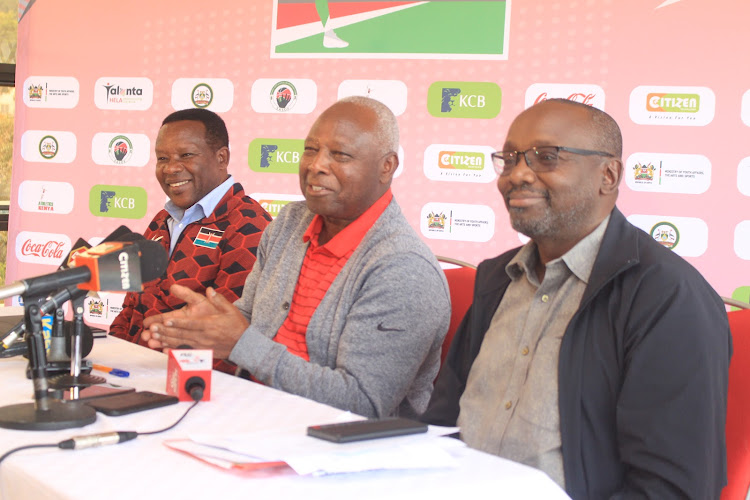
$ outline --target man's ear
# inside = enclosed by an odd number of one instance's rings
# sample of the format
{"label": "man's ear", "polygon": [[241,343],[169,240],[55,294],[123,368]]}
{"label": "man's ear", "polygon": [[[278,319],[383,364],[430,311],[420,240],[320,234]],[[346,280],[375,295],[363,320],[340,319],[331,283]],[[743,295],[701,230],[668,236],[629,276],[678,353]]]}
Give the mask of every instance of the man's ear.
{"label": "man's ear", "polygon": [[399,161],[398,156],[394,151],[384,157],[381,164],[380,177],[381,182],[385,183],[389,183],[392,179],[399,165]]}
{"label": "man's ear", "polygon": [[227,169],[230,157],[230,153],[228,147],[224,146],[215,151],[216,156],[218,163],[224,168],[222,169]]}
{"label": "man's ear", "polygon": [[606,162],[604,162],[602,173],[601,194],[606,195],[616,193],[622,177],[623,169],[622,161],[618,158],[608,158]]}

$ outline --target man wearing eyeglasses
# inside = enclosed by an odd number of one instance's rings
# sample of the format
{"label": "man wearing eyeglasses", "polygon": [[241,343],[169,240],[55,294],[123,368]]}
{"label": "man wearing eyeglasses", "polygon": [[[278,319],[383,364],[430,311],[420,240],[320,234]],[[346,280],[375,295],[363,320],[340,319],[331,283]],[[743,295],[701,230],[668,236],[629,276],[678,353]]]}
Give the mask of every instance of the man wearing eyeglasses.
{"label": "man wearing eyeglasses", "polygon": [[523,111],[511,124],[503,150],[492,155],[499,186],[514,229],[532,238],[527,244],[478,265],[473,304],[455,336],[423,420],[440,425],[459,425],[462,440],[473,447],[542,469],[575,499],[642,498],[717,498],[726,480],[724,425],[731,341],[726,313],[720,297],[692,266],[629,223],[615,205],[622,173],[622,138],[616,122],[606,113],[583,104],[553,98]]}

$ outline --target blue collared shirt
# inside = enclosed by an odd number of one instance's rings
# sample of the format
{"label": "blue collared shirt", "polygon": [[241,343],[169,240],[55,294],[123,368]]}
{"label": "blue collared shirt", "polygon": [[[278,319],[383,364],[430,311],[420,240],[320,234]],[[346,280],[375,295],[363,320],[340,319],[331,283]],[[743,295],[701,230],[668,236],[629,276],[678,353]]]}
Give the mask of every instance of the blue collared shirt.
{"label": "blue collared shirt", "polygon": [[170,245],[169,254],[171,255],[180,236],[185,227],[191,223],[202,219],[213,212],[219,202],[234,183],[234,178],[230,175],[228,179],[211,191],[192,206],[185,210],[178,207],[170,200],[166,202],[164,207],[171,217],[167,219],[167,223],[170,234]]}

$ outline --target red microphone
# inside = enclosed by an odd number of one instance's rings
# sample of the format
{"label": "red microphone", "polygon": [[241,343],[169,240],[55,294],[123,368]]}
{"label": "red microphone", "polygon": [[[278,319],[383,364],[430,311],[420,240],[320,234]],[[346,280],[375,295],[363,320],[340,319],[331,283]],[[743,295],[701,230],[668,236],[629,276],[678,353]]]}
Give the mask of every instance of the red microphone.
{"label": "red microphone", "polygon": [[210,390],[213,359],[213,349],[170,349],[168,359],[166,392],[171,395],[177,396],[180,401],[210,401]]}

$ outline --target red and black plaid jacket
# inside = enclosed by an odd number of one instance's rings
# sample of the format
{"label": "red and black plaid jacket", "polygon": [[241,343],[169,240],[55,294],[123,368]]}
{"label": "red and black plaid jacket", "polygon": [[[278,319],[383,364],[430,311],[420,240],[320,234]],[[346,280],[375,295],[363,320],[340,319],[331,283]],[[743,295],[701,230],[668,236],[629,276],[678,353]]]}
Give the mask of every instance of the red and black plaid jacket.
{"label": "red and black plaid jacket", "polygon": [[[256,253],[262,232],[272,219],[270,215],[254,200],[244,195],[244,191],[240,183],[235,183],[218,204],[212,214],[185,227],[169,260],[165,275],[144,285],[142,293],[127,293],[122,310],[110,326],[110,335],[146,346],[141,339],[143,321],[146,317],[184,307],[184,302],[170,295],[169,288],[174,282],[203,294],[208,286],[212,287],[233,303],[241,295],[245,280],[256,260]],[[168,252],[170,244],[170,235],[167,223],[170,214],[163,209],[153,219],[144,235],[147,239],[158,240]],[[236,366],[227,361],[215,359],[213,368],[229,373],[235,374]]]}

